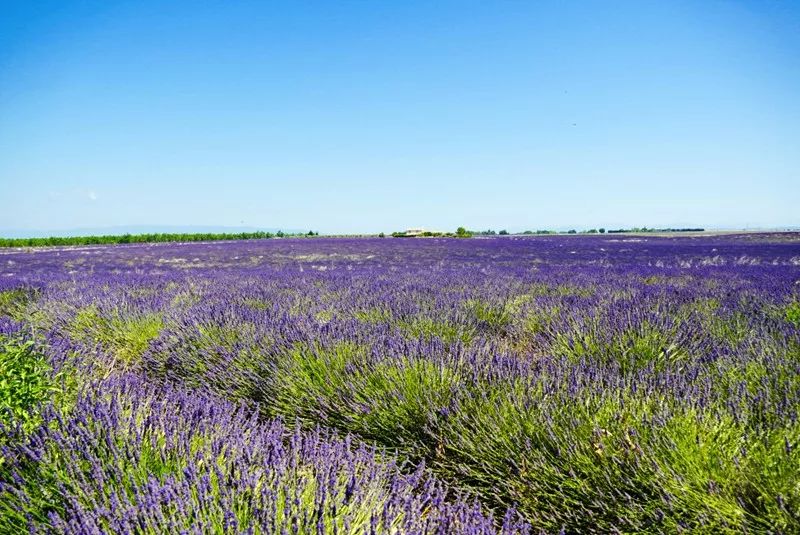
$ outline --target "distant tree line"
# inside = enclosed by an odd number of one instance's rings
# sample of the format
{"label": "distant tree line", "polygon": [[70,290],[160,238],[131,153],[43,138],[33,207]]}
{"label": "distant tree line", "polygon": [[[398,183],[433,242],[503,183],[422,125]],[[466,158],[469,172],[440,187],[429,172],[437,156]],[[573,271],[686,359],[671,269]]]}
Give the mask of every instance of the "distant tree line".
{"label": "distant tree line", "polygon": [[[575,229],[571,229],[566,231],[546,230],[526,230],[516,234],[523,235],[552,235],[567,234],[571,235],[580,234],[632,233],[678,232],[701,232],[706,229],[700,228],[661,228],[635,227],[627,229],[615,229],[607,230],[603,227],[579,231]],[[491,229],[485,230],[468,230],[464,227],[459,227],[455,233],[451,232],[440,232],[426,231],[417,233],[409,234],[405,232],[394,232],[390,235],[397,238],[408,237],[451,237],[466,238],[474,236],[493,236],[497,235],[501,236],[512,235],[506,230],[495,231]],[[384,237],[385,233],[380,233],[378,237]]]}
{"label": "distant tree line", "polygon": [[606,232],[611,233],[649,233],[672,232],[703,232],[705,228],[659,228],[635,227],[628,229],[611,229]]}
{"label": "distant tree line", "polygon": [[[425,231],[418,234],[408,234],[405,232],[393,232],[390,236],[397,238],[426,237],[451,237],[455,235],[453,233],[449,233],[430,231]],[[381,237],[385,237],[384,233],[381,233],[377,236]]]}
{"label": "distant tree line", "polygon": [[291,237],[306,237],[319,236],[318,232],[310,231],[306,233],[286,233],[279,231],[275,233],[258,231],[254,232],[228,233],[159,233],[92,236],[56,237],[34,238],[0,238],[0,247],[29,247],[52,246],[88,245],[147,243],[216,241],[233,240],[249,240]]}
{"label": "distant tree line", "polygon": [[494,231],[496,230],[477,230],[467,231],[473,235],[487,236],[502,235],[509,235],[509,232],[506,230]]}
{"label": "distant tree line", "polygon": [[[541,230],[532,231],[528,229],[520,234],[525,235],[543,235],[566,234],[594,234],[617,233],[655,233],[678,232],[703,232],[705,228],[660,228],[634,227],[627,229],[611,229],[607,230],[603,228],[578,231],[573,228],[567,231]],[[499,234],[503,234],[502,230]]]}

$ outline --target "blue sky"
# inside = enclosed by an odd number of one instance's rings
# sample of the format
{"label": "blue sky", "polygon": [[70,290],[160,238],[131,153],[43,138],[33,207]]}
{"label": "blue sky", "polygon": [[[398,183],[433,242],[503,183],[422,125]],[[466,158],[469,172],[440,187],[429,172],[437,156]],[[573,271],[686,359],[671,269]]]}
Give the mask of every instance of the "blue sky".
{"label": "blue sky", "polygon": [[324,232],[378,232],[416,226],[448,230],[460,226],[516,230],[563,227],[694,225],[724,227],[800,225],[800,4],[795,2],[297,2],[68,2],[0,2],[0,229],[61,229],[126,225],[200,225],[311,228]]}

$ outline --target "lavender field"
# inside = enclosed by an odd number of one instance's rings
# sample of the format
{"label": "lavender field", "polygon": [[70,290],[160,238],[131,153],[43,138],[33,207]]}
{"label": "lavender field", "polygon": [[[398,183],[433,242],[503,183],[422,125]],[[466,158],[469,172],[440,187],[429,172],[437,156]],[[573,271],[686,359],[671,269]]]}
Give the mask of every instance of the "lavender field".
{"label": "lavender field", "polygon": [[788,233],[690,237],[581,236],[450,239],[291,239],[181,244],[146,244],[0,251],[0,509],[1,533],[506,533],[796,533],[800,525],[800,236]]}

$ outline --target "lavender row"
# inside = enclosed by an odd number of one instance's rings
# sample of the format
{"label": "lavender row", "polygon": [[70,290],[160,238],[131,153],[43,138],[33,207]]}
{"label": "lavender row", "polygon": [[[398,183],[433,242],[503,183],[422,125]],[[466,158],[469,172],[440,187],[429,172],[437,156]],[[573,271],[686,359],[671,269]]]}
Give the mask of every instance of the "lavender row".
{"label": "lavender row", "polygon": [[[153,389],[134,377],[120,377],[92,386],[67,414],[50,406],[44,411],[42,424],[24,439],[2,448],[3,463],[0,467],[0,530],[4,532],[116,533],[498,533],[495,520],[476,504],[448,494],[446,487],[427,476],[422,466],[405,474],[391,457],[378,460],[374,449],[325,436],[320,430],[304,433],[289,430],[278,420],[261,421],[248,409],[179,388]],[[528,529],[511,514],[497,522],[502,533],[525,533]]]}

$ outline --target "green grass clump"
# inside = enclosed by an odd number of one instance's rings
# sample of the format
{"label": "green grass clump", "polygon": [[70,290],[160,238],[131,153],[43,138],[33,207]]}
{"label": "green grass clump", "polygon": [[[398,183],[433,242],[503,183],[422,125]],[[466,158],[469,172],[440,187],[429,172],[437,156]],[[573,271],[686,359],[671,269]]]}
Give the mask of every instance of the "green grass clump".
{"label": "green grass clump", "polygon": [[147,351],[142,361],[149,376],[154,379],[172,381],[178,378],[184,384],[193,388],[206,389],[228,399],[261,401],[263,397],[258,381],[268,367],[271,357],[263,352],[265,347],[275,351],[274,340],[262,333],[258,333],[255,325],[251,323],[228,324],[224,322],[203,322],[192,326],[182,337],[165,337],[161,339],[158,351]]}
{"label": "green grass clump", "polygon": [[527,289],[527,296],[544,297],[591,297],[595,292],[594,288],[587,286],[581,286],[573,284],[550,284],[542,282],[537,282],[530,285]]}
{"label": "green grass clump", "polygon": [[269,301],[253,298],[246,298],[242,300],[244,305],[254,310],[261,311],[267,310],[273,305]]}
{"label": "green grass clump", "polygon": [[0,316],[7,316],[17,320],[23,319],[26,307],[36,296],[36,292],[30,289],[22,288],[17,288],[8,290],[0,291]]}
{"label": "green grass clump", "polygon": [[276,380],[272,388],[271,405],[278,415],[300,419],[310,427],[321,423],[368,438],[386,446],[402,448],[414,457],[431,455],[440,445],[434,430],[435,422],[450,405],[463,381],[457,371],[444,364],[421,359],[403,358],[391,358],[376,363],[367,357],[364,348],[351,343],[340,343],[328,348],[300,346],[279,358]]}
{"label": "green grass clump", "polygon": [[558,316],[560,312],[560,308],[556,305],[544,306],[546,305],[538,305],[527,310],[521,314],[519,319],[521,336],[524,339],[534,338],[548,332],[553,322]]}
{"label": "green grass clump", "polygon": [[402,446],[412,450],[423,448],[426,456],[441,449],[441,443],[436,437],[436,422],[442,412],[447,410],[456,395],[456,390],[462,382],[457,372],[445,365],[424,360],[398,359],[379,364],[359,379],[363,386],[357,393],[356,402],[365,409],[354,431],[360,434],[374,437],[385,444]]}
{"label": "green grass clump", "polygon": [[512,317],[507,305],[495,305],[475,299],[466,301],[465,306],[468,312],[474,319],[482,330],[486,331],[491,334],[504,334],[508,331]]}
{"label": "green grass clump", "polygon": [[680,312],[687,318],[692,317],[699,321],[704,331],[717,343],[724,344],[729,347],[736,348],[752,336],[752,326],[746,314],[741,311],[727,309],[715,298],[701,298],[695,300]]}
{"label": "green grass clump", "polygon": [[396,323],[402,331],[407,335],[413,338],[421,338],[427,340],[438,338],[447,345],[459,342],[467,346],[473,339],[475,335],[474,329],[468,326],[447,321],[438,321],[428,317],[422,316],[417,316],[412,319],[406,320],[400,320]]}
{"label": "green grass clump", "polygon": [[796,326],[800,327],[800,301],[793,301],[788,305],[786,306],[784,315],[786,320]]}
{"label": "green grass clump", "polygon": [[138,363],[139,359],[148,347],[151,341],[158,336],[164,325],[162,315],[154,313],[130,313],[116,312],[106,315],[102,314],[95,306],[90,306],[77,311],[67,328],[74,339],[85,343],[100,344],[103,348],[111,353],[113,361],[109,366],[109,373],[114,370],[125,370]]}
{"label": "green grass clump", "polygon": [[272,408],[276,414],[299,418],[312,425],[320,417],[324,423],[332,424],[342,428],[349,428],[351,418],[346,406],[341,403],[342,397],[349,394],[347,382],[349,377],[348,368],[363,358],[363,348],[351,343],[341,343],[329,348],[314,348],[300,344],[278,358],[276,365],[275,382],[268,388]]}
{"label": "green grass clump", "polygon": [[603,326],[591,322],[587,327],[577,328],[570,333],[559,332],[555,333],[550,348],[555,355],[568,357],[577,362],[583,360],[594,360],[604,363],[617,363],[623,373],[634,372],[646,366],[659,370],[669,365],[690,359],[688,351],[683,347],[677,333],[670,329],[644,321],[636,325],[632,325],[611,338],[603,330]]}
{"label": "green grass clump", "polygon": [[357,310],[354,314],[355,318],[359,320],[360,322],[370,324],[377,324],[389,322],[392,318],[391,311],[381,308],[367,308],[369,309]]}

